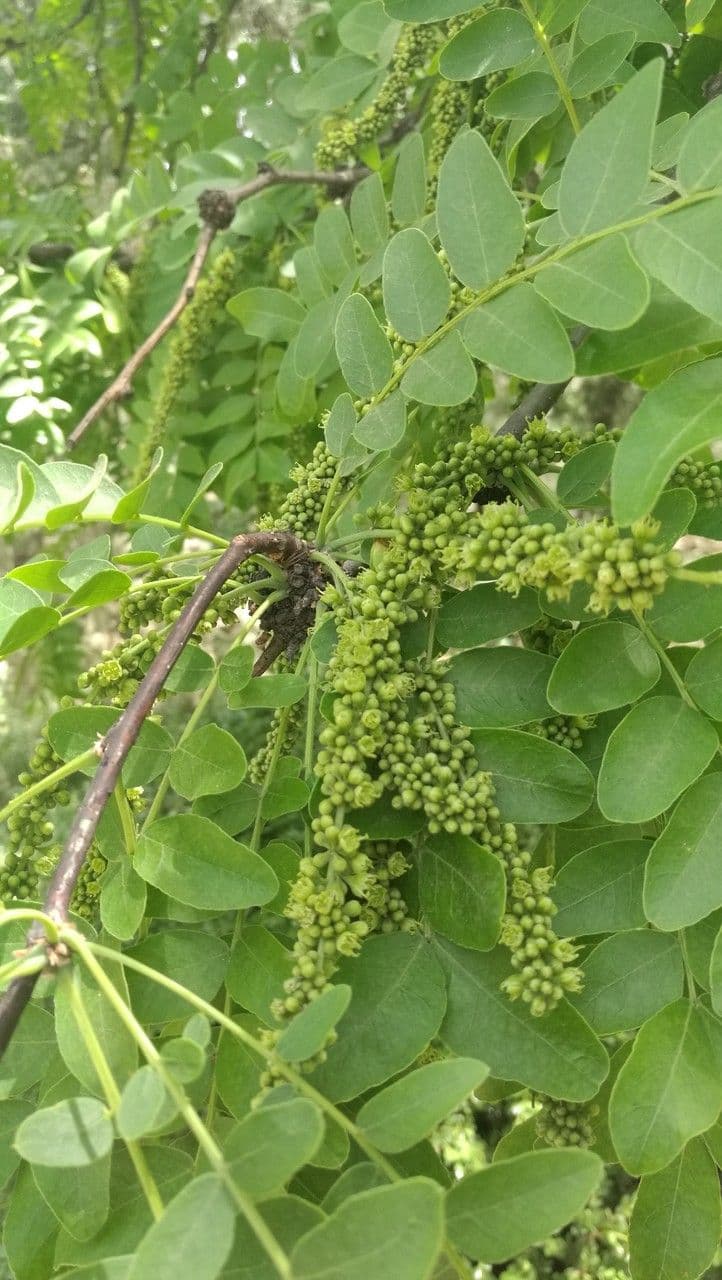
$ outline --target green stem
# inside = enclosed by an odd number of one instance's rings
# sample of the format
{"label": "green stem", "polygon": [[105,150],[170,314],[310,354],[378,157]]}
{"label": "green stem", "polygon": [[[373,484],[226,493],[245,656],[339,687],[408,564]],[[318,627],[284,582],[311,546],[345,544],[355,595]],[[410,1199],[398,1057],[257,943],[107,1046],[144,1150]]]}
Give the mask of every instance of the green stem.
{"label": "green stem", "polygon": [[330,484],[322,510],[317,529],[315,542],[319,545],[322,545],[324,536],[328,523],[334,499],[343,478],[341,474],[341,462],[338,466]]}
{"label": "green stem", "polygon": [[0,967],[0,988],[4,989],[9,983],[17,978],[37,973],[41,973],[47,964],[47,957],[44,947],[40,950],[36,948],[24,955],[19,956]]}
{"label": "green stem", "polygon": [[680,929],[678,934],[685,972],[688,994],[691,1001],[695,1002],[697,998],[696,986],[689,961],[685,929]]}
{"label": "green stem", "polygon": [[398,534],[398,531],[394,529],[375,529],[363,530],[331,541],[326,544],[327,551],[336,550],[348,545],[357,544],[361,542],[370,540],[395,538]]}
{"label": "green stem", "polygon": [[633,615],[637,623],[648,642],[654,649],[684,701],[691,707],[697,710],[696,704],[692,698],[681,676],[674,666],[664,647],[642,615],[634,611]]}
{"label": "green stem", "polygon": [[690,581],[702,585],[722,585],[722,571],[696,571],[691,569],[681,568],[672,571],[671,576],[677,579]]}
{"label": "green stem", "polygon": [[158,516],[140,513],[133,521],[144,524],[153,524],[162,527],[172,529],[184,536],[191,536],[200,538],[214,545],[225,549],[229,546],[229,541],[207,531],[188,525],[184,526],[180,522]]}
{"label": "green stem", "polygon": [[[61,975],[61,981],[67,984],[70,1007],[112,1114],[116,1112],[121,1100],[121,1095],[109,1064],[96,1034],[82,997],[78,974],[67,969]],[[164,1205],[154,1178],[139,1144],[134,1141],[126,1140],[126,1146],[151,1213],[157,1222],[164,1212]]]}
{"label": "green stem", "polygon": [[[222,1181],[267,1254],[281,1280],[292,1280],[289,1258],[271,1232],[251,1199],[236,1184],[227,1166],[222,1152],[186,1095],[166,1066],[159,1052],[96,959],[93,951],[79,935],[75,933],[73,946],[98,986],[111,1004],[135,1041],[147,1062],[156,1072],[214,1171]],[[111,956],[119,957],[110,951]]]}
{"label": "green stem", "polygon": [[552,47],[543,26],[537,17],[529,0],[521,0],[521,6],[532,28],[545,57],[558,88],[564,106],[575,134],[579,134],[581,130],[581,124],[568,86],[563,76]]}
{"label": "green stem", "polygon": [[0,909],[0,927],[12,922],[28,920],[41,923],[48,939],[51,943],[56,943],[59,938],[58,928],[56,922],[41,910],[28,907],[26,908],[15,908],[8,910]]}
{"label": "green stem", "polygon": [[42,794],[65,778],[80,770],[86,765],[92,763],[97,763],[98,757],[96,748],[94,747],[72,758],[52,772],[31,785],[8,802],[0,811],[0,821],[4,821],[17,809],[36,796]]}

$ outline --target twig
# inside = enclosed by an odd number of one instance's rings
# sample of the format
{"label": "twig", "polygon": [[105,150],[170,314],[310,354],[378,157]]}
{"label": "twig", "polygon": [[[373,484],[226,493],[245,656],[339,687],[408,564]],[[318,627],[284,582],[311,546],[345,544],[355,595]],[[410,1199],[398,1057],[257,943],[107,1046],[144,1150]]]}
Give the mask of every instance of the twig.
{"label": "twig", "polygon": [[[569,384],[571,378],[561,382],[552,384],[538,383],[534,385],[497,431],[498,435],[510,435],[521,438],[529,422],[539,415],[547,413],[559,399]],[[579,347],[590,331],[586,326],[580,325],[573,330],[570,336],[571,345],[575,349]]]}
{"label": "twig", "polygon": [[125,118],[116,166],[114,172],[116,177],[121,177],[124,170],[133,134],[136,117],[135,94],[142,80],[146,47],[140,0],[127,0],[133,32],[134,48],[134,66],[131,96],[123,111]]}
{"label": "twig", "polygon": [[67,439],[67,448],[73,448],[88,429],[112,403],[129,395],[135,374],[169,330],[173,327],[191,299],[217,230],[208,224],[203,224],[195,253],[180,292],[172,306],[156,327],[133,354],[120,372],[86,413]]}
{"label": "twig", "polygon": [[202,193],[199,202],[202,224],[194,256],[178,296],[168,312],[133,354],[120,372],[86,413],[67,438],[66,447],[71,450],[108,407],[129,394],[133,379],[142,365],[177,321],[191,300],[217,231],[228,228],[239,204],[273,186],[289,184],[326,186],[331,193],[342,193],[370,172],[363,166],[332,171],[303,170],[287,171],[263,164],[254,178],[239,186],[228,190],[208,190]]}
{"label": "twig", "polygon": [[[106,735],[100,747],[100,763],[74,819],[64,850],[45,896],[43,912],[54,921],[66,923],[73,893],[105,807],[115,787],[125,761],[164,684],[203,615],[223,585],[239,566],[254,554],[264,554],[282,565],[306,550],[306,545],[289,532],[269,531],[238,535],[211,568],[178,618],[128,706]],[[28,975],[12,982],[0,1001],[0,1057],[8,1044],[33,991],[38,975]],[[33,926],[27,938],[31,947],[43,936],[42,928]]]}

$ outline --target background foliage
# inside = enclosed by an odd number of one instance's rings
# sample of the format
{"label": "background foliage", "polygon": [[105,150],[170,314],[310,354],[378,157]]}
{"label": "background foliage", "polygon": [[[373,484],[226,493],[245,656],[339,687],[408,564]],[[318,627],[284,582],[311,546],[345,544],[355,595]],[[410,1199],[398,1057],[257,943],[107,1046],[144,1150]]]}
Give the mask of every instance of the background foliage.
{"label": "background foliage", "polygon": [[[716,459],[722,396],[722,12],[715,0],[531,0],[473,7],[462,0],[335,0],[324,3],[20,3],[0,26],[0,401],[0,528],[5,535],[0,596],[2,984],[44,971],[0,1065],[0,1152],[6,1267],[15,1280],[264,1277],[688,1280],[719,1275],[722,1040],[720,684],[722,677],[722,479]],[[104,736],[118,721],[187,603],[237,533],[294,534],[293,552],[258,554],[228,577],[194,631],[123,767],[74,890],[69,917],[42,909]],[[178,298],[180,318],[101,414],[93,406]],[[93,420],[71,456],[66,438],[88,412]],[[182,292],[204,243],[194,291]],[[30,918],[46,931],[24,946]]]}

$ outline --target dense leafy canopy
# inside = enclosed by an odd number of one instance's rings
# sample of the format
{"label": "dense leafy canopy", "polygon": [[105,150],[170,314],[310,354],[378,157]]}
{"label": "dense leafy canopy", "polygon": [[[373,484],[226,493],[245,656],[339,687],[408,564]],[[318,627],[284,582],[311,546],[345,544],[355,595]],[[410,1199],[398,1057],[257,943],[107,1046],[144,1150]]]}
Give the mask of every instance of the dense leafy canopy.
{"label": "dense leafy canopy", "polygon": [[[21,4],[0,29],[0,319],[0,576],[1,856],[0,1042],[0,1161],[5,1262],[14,1280],[246,1277],[250,1280],[488,1280],[686,1280],[719,1274],[722,1080],[722,559],[705,539],[722,539],[722,69],[722,0],[532,0],[481,6],[462,0],[325,0],[322,4],[204,0]],[[118,749],[118,774],[84,801],[88,779],[105,777]]]}

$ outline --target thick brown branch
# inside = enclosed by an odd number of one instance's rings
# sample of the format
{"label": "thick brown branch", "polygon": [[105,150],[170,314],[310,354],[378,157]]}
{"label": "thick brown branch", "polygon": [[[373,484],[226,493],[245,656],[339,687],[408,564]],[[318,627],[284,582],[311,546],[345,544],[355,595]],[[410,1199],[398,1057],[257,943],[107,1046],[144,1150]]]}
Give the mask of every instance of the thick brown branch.
{"label": "thick brown branch", "polygon": [[[292,171],[277,169],[269,165],[263,165],[256,176],[244,184],[226,191],[202,193],[200,199],[203,221],[193,259],[178,296],[169,311],[133,354],[120,372],[86,413],[67,438],[66,447],[72,449],[109,406],[129,394],[133,379],[142,365],[176,323],[190,301],[203,269],[217,231],[229,225],[234,210],[242,202],[271,187],[284,184],[325,185],[332,194],[347,190],[367,174],[368,170],[362,167],[327,172],[314,170]],[[219,205],[223,211],[220,217],[210,211],[217,210]]]}
{"label": "thick brown branch", "polygon": [[[100,763],[74,819],[66,844],[44,899],[44,912],[59,923],[66,922],[73,893],[103,812],[120,776],[123,765],[172,669],[189,641],[199,621],[225,582],[243,562],[255,554],[261,554],[283,564],[304,551],[306,546],[290,533],[270,531],[238,535],[213,566],[181,613],[129,704],[100,744]],[[37,979],[22,977],[11,983],[0,1001],[0,1056],[7,1045],[23,1011],[30,999]],[[42,935],[42,929],[33,927],[28,938],[29,945],[35,944]],[[262,655],[255,667],[264,670]]]}

